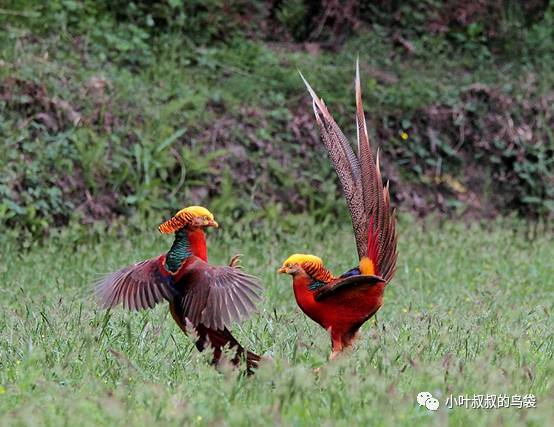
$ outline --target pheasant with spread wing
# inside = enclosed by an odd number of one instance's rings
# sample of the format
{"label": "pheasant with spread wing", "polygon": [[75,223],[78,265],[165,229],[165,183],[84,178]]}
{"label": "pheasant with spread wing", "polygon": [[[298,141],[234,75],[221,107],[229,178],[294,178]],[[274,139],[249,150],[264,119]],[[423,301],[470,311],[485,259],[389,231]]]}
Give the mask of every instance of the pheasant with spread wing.
{"label": "pheasant with spread wing", "polygon": [[389,184],[383,186],[379,162],[379,153],[374,157],[370,144],[362,105],[359,67],[357,63],[355,84],[356,100],[356,112],[358,149],[355,155],[348,141],[323,102],[315,93],[303,76],[304,82],[312,98],[315,117],[325,146],[339,179],[351,216],[359,261],[358,266],[337,277],[326,268],[319,257],[307,254],[295,254],[286,259],[278,272],[292,275],[294,295],[299,306],[306,315],[326,329],[330,335],[332,343],[331,359],[353,344],[361,326],[377,312],[383,303],[384,289],[394,275],[397,256],[397,241],[395,212],[390,208]]}
{"label": "pheasant with spread wing", "polygon": [[195,344],[199,351],[203,351],[206,347],[212,347],[214,355],[212,363],[217,364],[221,360],[222,350],[226,345],[236,351],[231,363],[238,365],[242,358],[246,359],[248,372],[256,367],[260,359],[258,355],[245,350],[232,335],[229,329],[232,323],[246,318],[253,309],[260,297],[261,287],[258,279],[241,271],[236,265],[237,257],[233,257],[229,266],[215,266],[208,264],[207,250],[204,230],[208,227],[219,227],[212,213],[200,206],[191,206],[181,210],[173,217],[159,226],[159,231],[165,234],[175,233],[175,238],[172,246],[166,254],[128,266],[106,276],[96,284],[96,294],[103,308],[110,308],[121,304],[125,309],[136,310],[151,308],[167,299],[172,317],[186,335],[193,329],[197,337]]}

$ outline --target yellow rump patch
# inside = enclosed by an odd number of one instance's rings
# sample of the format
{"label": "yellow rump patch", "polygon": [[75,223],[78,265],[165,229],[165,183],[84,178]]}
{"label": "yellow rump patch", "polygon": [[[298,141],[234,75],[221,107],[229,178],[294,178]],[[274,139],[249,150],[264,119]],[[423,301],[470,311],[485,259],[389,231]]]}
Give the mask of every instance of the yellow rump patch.
{"label": "yellow rump patch", "polygon": [[375,273],[374,263],[373,262],[370,258],[366,257],[362,257],[359,264],[359,269],[362,275],[374,275]]}

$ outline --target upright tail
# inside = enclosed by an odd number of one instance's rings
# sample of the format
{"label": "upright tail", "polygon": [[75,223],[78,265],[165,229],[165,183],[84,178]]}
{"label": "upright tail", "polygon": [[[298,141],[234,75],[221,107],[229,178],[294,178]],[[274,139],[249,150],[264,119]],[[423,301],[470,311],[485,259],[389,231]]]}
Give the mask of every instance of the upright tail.
{"label": "upright tail", "polygon": [[359,65],[357,61],[356,66],[355,93],[356,97],[357,149],[356,154],[324,103],[318,96],[301,74],[303,80],[312,98],[315,117],[324,143],[339,179],[351,216],[360,264],[362,274],[382,276],[389,283],[395,271],[397,255],[397,241],[395,212],[390,206],[389,184],[383,185],[380,169],[379,150],[374,157],[371,147],[362,103]]}

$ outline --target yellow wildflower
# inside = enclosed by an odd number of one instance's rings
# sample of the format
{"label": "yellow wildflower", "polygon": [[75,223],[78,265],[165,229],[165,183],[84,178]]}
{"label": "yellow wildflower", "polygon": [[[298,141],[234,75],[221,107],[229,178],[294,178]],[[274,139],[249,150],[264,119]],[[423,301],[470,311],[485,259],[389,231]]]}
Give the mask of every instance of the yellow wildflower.
{"label": "yellow wildflower", "polygon": [[400,135],[403,140],[407,140],[409,136],[404,130]]}

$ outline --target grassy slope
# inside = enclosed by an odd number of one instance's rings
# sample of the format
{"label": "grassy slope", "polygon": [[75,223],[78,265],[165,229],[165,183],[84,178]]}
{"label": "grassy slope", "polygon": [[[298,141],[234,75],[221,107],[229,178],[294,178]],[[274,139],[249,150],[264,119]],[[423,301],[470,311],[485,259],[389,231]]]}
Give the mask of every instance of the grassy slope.
{"label": "grassy slope", "polygon": [[[486,53],[453,49],[444,38],[427,36],[412,39],[416,52],[410,55],[396,46],[385,29],[376,28],[348,41],[340,51],[313,54],[287,46],[240,40],[207,48],[187,48],[180,36],[168,37],[156,44],[156,51],[140,51],[138,66],[129,57],[97,42],[88,32],[75,37],[65,33],[38,37],[28,29],[0,34],[0,86],[5,82],[5,109],[0,98],[0,137],[6,142],[0,146],[0,219],[39,234],[55,222],[60,226],[73,216],[106,220],[106,212],[150,212],[182,204],[182,197],[199,202],[223,193],[221,182],[236,186],[228,206],[258,207],[281,203],[286,209],[310,209],[310,214],[323,217],[333,210],[336,188],[329,181],[334,174],[319,147],[308,97],[296,70],[301,69],[330,107],[347,135],[354,135],[352,80],[356,55],[360,56],[365,104],[372,129],[380,132],[378,143],[385,150],[387,178],[392,178],[396,196],[416,185],[444,193],[439,209],[464,208],[474,189],[480,197],[478,205],[484,210],[495,197],[492,174],[474,177],[471,166],[478,162],[486,172],[492,158],[510,174],[515,153],[510,140],[498,159],[477,147],[468,164],[456,149],[461,134],[488,143],[496,138],[483,131],[496,127],[482,122],[495,109],[493,101],[483,101],[469,89],[475,85],[518,101],[498,111],[509,110],[516,127],[527,123],[520,104],[533,105],[549,93],[554,81],[551,52],[540,52],[530,59],[517,56],[508,61]],[[508,202],[515,191],[534,197],[546,184],[548,152],[544,152],[544,171],[517,166],[526,184],[506,184],[505,191],[496,191]],[[85,125],[74,127],[60,108],[51,107],[50,117],[60,126],[54,131],[37,117],[54,97],[65,101],[84,118]],[[436,129],[441,137],[430,143],[428,122],[420,120],[433,105],[443,112]],[[549,118],[534,112],[531,127],[535,135],[549,132]],[[466,131],[449,122],[450,110],[459,112]],[[436,207],[434,198],[421,191],[418,195],[426,200],[423,211]],[[217,162],[205,158],[221,149],[227,150]],[[93,81],[106,83],[103,91],[93,89]],[[409,207],[410,195],[404,193],[400,199]],[[404,129],[410,135],[406,142],[399,137]],[[554,139],[545,137],[540,146],[545,147]]]}
{"label": "grassy slope", "polygon": [[[330,344],[325,332],[302,315],[294,302],[288,277],[279,277],[273,272],[291,251],[310,251],[321,255],[335,272],[353,265],[354,252],[349,229],[316,226],[303,216],[278,231],[269,225],[257,231],[263,243],[249,243],[233,237],[230,230],[209,235],[212,262],[225,262],[232,253],[241,250],[246,270],[262,276],[268,291],[260,315],[236,330],[247,347],[274,355],[274,363],[260,369],[257,375],[247,380],[230,371],[217,373],[178,330],[163,306],[140,314],[97,311],[85,292],[94,275],[162,251],[170,243],[151,228],[135,235],[116,236],[65,230],[62,234],[20,256],[10,243],[0,259],[0,394],[0,424],[59,425],[79,423],[83,425],[222,425],[264,424],[281,421],[284,425],[455,425],[548,425],[554,418],[553,405],[552,288],[554,245],[550,236],[540,236],[532,243],[504,222],[484,228],[447,223],[440,227],[402,219],[398,273],[386,294],[386,303],[376,320],[365,325],[355,352],[336,363],[326,365],[318,377],[311,370],[325,363]],[[415,395],[426,389],[444,401],[446,394],[537,394],[538,408],[529,410],[505,409],[493,411],[458,409],[429,413],[415,404]]]}

